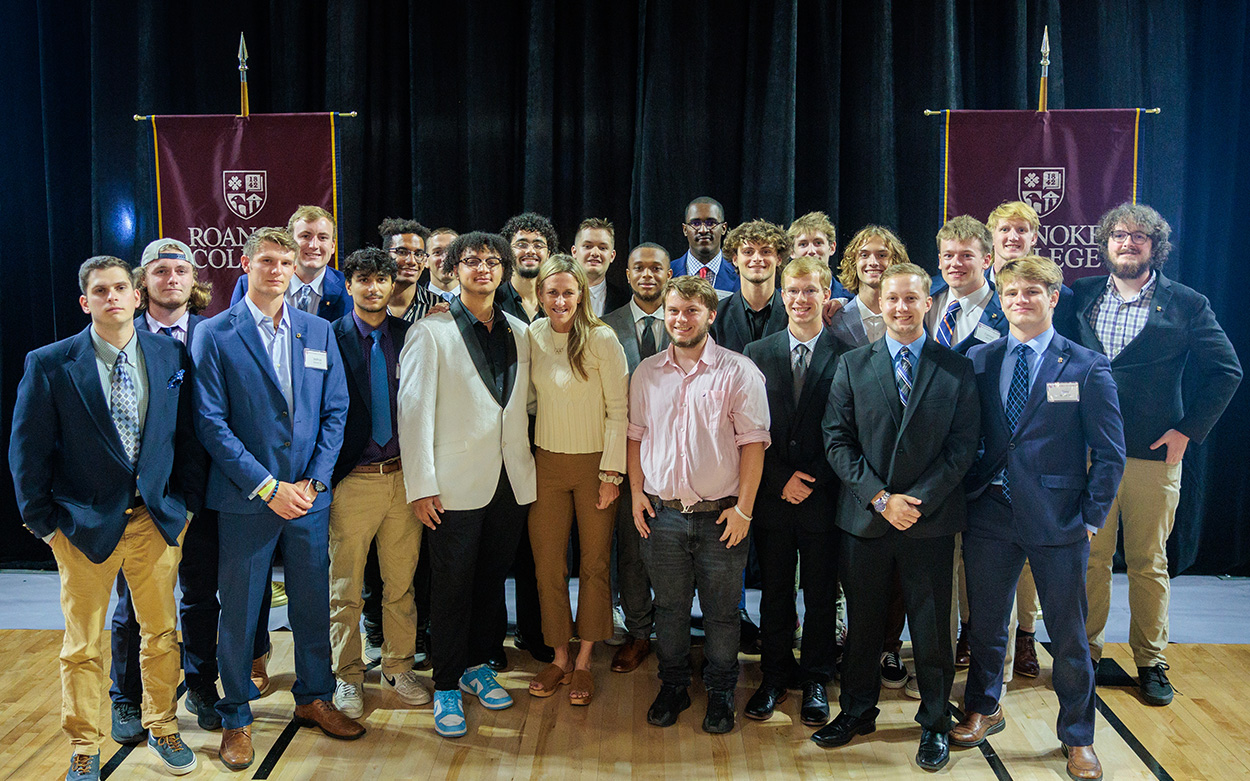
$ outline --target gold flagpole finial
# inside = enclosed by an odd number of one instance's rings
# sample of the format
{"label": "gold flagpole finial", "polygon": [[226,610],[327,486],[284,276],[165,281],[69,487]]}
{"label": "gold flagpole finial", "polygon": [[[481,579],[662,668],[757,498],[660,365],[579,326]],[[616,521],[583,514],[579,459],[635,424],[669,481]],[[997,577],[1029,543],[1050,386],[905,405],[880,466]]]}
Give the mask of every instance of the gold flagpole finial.
{"label": "gold flagpole finial", "polygon": [[245,41],[243,33],[241,31],[238,53],[240,80],[241,117],[249,117],[249,101],[247,77],[247,72],[248,68],[247,63],[248,55]]}

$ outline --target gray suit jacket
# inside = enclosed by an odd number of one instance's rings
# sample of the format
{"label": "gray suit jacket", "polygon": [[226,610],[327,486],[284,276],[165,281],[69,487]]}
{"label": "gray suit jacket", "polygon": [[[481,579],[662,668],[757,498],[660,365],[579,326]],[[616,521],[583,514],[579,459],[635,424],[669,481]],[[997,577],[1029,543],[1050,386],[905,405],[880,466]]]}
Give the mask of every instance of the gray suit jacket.
{"label": "gray suit jacket", "polygon": [[832,318],[829,328],[834,337],[850,347],[858,347],[867,344],[869,340],[863,326],[862,317],[858,297],[854,296]]}
{"label": "gray suit jacket", "polygon": [[[630,376],[634,372],[641,360],[639,345],[632,310],[628,303],[604,315],[602,320],[613,329],[626,355]],[[657,352],[666,349],[670,341],[666,329],[661,328],[661,335],[657,347]],[[656,316],[663,320],[662,310],[657,310]]]}

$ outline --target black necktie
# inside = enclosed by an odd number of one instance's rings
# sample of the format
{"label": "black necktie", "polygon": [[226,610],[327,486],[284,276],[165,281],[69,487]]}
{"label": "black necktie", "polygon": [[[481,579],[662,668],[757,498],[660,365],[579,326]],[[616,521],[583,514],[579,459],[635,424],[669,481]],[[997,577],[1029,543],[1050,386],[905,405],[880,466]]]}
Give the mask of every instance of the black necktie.
{"label": "black necktie", "polygon": [[810,352],[809,348],[804,344],[799,344],[795,349],[796,355],[796,359],[793,370],[794,388],[794,398],[797,403],[801,395],[809,362]]}
{"label": "black necktie", "polygon": [[646,315],[641,320],[643,331],[640,343],[640,355],[643,360],[652,356],[657,352],[657,348],[653,326],[658,318],[650,315]]}

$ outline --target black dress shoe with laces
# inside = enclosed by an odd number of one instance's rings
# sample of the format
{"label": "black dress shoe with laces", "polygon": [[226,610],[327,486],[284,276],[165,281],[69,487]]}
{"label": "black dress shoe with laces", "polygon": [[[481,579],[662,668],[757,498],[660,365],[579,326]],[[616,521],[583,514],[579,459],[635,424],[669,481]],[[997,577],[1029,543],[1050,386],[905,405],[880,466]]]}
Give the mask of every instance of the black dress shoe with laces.
{"label": "black dress shoe with laces", "polygon": [[946,765],[949,759],[949,751],[947,735],[933,730],[923,729],[916,760],[918,765],[923,769],[929,771],[937,771]]}
{"label": "black dress shoe with laces", "polygon": [[785,700],[788,693],[785,687],[764,683],[756,691],[747,702],[744,713],[749,718],[756,720],[766,720],[771,717],[777,705]]}
{"label": "black dress shoe with laces", "polygon": [[648,723],[660,727],[668,727],[676,724],[680,713],[691,706],[691,701],[686,687],[669,684],[662,684],[660,690],[648,711],[647,718]]}
{"label": "black dress shoe with laces", "polygon": [[876,708],[871,717],[865,716],[857,717],[841,711],[834,721],[812,734],[811,739],[820,746],[828,748],[841,746],[847,744],[857,735],[866,735],[875,731]]}
{"label": "black dress shoe with laces", "polygon": [[708,705],[702,729],[709,734],[723,734],[732,731],[735,723],[735,691],[732,689],[708,691]]}
{"label": "black dress shoe with laces", "polygon": [[803,696],[800,714],[800,719],[803,724],[809,726],[822,726],[828,722],[830,715],[826,689],[824,684],[819,682],[808,682],[803,685]]}

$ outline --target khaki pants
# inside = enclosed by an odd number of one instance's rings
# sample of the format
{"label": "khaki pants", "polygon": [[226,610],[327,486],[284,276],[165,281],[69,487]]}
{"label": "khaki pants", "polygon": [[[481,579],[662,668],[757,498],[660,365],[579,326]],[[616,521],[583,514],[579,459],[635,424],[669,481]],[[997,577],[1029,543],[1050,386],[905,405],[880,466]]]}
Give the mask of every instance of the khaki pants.
{"label": "khaki pants", "polygon": [[1170,592],[1166,545],[1173,526],[1180,493],[1182,465],[1128,457],[1117,495],[1111,506],[1105,526],[1093,537],[1087,575],[1087,588],[1089,608],[1087,623],[1091,657],[1097,660],[1102,656],[1105,628],[1110,608],[1112,560],[1117,544],[1117,527],[1122,525],[1129,586],[1130,624],[1129,641],[1136,667],[1149,667],[1165,662],[1165,651],[1168,640],[1168,616]]}
{"label": "khaki pants", "polygon": [[382,612],[384,641],[382,649],[382,671],[391,678],[412,669],[415,650],[416,617],[413,584],[420,548],[422,526],[407,503],[402,469],[386,474],[349,474],[335,486],[329,523],[330,591],[330,635],[335,675],[340,679],[357,685],[363,685],[365,666],[362,656],[360,622],[363,606],[362,589],[365,564],[372,541],[376,536],[380,572],[383,582]]}
{"label": "khaki pants", "polygon": [[50,543],[58,566],[61,585],[60,599],[66,627],[60,658],[62,690],[62,728],[69,736],[76,754],[98,754],[105,734],[99,722],[107,688],[101,645],[109,600],[119,569],[125,576],[140,629],[141,642],[139,659],[142,683],[142,725],[158,738],[178,733],[175,696],[180,674],[174,590],[182,548],[170,546],[150,518],[146,508],[137,507],[114,552],[102,564],[93,563],[58,530]]}
{"label": "khaki pants", "polygon": [[[576,634],[583,641],[604,641],[613,635],[612,607],[609,573],[611,539],[615,523],[615,506],[600,510],[596,508],[600,481],[598,475],[602,454],[565,454],[548,452],[540,448],[536,452],[537,496],[530,508],[528,528],[535,564],[544,640],[553,647],[565,643]],[[574,630],[567,579],[568,575],[567,553],[575,511],[577,520],[580,552],[579,591],[577,625]]]}

